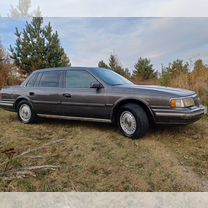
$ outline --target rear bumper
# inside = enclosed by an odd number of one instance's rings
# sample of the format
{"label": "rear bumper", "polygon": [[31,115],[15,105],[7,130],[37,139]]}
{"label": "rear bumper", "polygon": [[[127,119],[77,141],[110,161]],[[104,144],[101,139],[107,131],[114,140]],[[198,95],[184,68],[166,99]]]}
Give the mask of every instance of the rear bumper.
{"label": "rear bumper", "polygon": [[0,101],[0,108],[10,111],[14,111],[14,103],[10,101]]}
{"label": "rear bumper", "polygon": [[205,113],[205,107],[202,105],[198,106],[196,106],[188,108],[180,109],[153,109],[153,111],[155,115],[155,123],[158,124],[187,124],[192,123],[200,119]]}

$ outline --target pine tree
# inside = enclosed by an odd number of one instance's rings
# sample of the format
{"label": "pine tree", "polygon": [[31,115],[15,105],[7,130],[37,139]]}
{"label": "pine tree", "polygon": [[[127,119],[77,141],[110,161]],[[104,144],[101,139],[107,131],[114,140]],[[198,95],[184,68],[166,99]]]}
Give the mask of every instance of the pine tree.
{"label": "pine tree", "polygon": [[194,70],[193,68],[194,73],[195,71],[199,71],[205,68],[206,68],[205,64],[204,64],[202,59],[197,59],[199,60],[196,60],[194,64]]}
{"label": "pine tree", "polygon": [[128,69],[127,68],[125,69],[121,66],[117,57],[116,56],[116,55],[111,54],[109,60],[109,65],[110,69],[111,69],[117,73],[127,78],[130,78],[131,75]]}
{"label": "pine tree", "polygon": [[118,68],[121,68],[121,65],[120,67],[118,59],[115,55],[111,54],[109,60],[109,65],[112,70],[116,72],[120,69]]}
{"label": "pine tree", "polygon": [[125,68],[124,71],[124,76],[129,79],[131,78],[131,74],[128,68]]}
{"label": "pine tree", "polygon": [[70,66],[70,61],[66,54],[64,50],[61,46],[57,31],[54,34],[50,23],[43,27],[43,17],[34,17],[31,23],[26,22],[26,26],[21,33],[16,27],[16,32],[15,34],[17,38],[16,42],[14,47],[10,46],[10,50],[12,54],[11,57],[14,61],[15,65],[22,69],[23,73],[30,73],[35,70],[43,68],[53,67]]}
{"label": "pine tree", "polygon": [[99,69],[100,68],[104,68],[109,69],[109,67],[102,59],[98,64]]}
{"label": "pine tree", "polygon": [[136,78],[140,78],[141,80],[145,80],[152,79],[157,77],[157,73],[154,70],[150,60],[146,58],[142,58],[140,57],[138,61],[135,65],[135,70],[133,72],[133,77]]}
{"label": "pine tree", "polygon": [[[163,72],[161,78],[161,84],[165,86],[169,86],[174,83],[176,83],[176,84],[174,85],[178,87],[177,84],[176,82],[181,80],[184,77],[188,77],[189,75],[189,65],[186,61],[185,64],[183,60],[176,59],[178,60],[175,60],[171,63],[169,63],[169,66],[165,67],[163,67]],[[186,86],[181,86],[180,84],[180,87],[182,87],[186,88]],[[187,83],[189,81],[188,79]],[[184,82],[185,84],[185,79]]]}
{"label": "pine tree", "polygon": [[185,61],[178,59],[174,61],[173,62],[170,67],[170,69],[171,73],[177,76],[178,76],[179,73],[188,73],[189,69],[189,65],[188,62],[184,63],[184,62]]}

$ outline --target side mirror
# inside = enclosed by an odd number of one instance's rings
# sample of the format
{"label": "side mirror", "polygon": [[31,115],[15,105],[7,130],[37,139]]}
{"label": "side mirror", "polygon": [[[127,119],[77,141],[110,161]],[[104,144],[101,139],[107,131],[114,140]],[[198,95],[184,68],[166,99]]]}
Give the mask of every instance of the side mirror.
{"label": "side mirror", "polygon": [[98,90],[104,87],[103,86],[101,83],[92,83],[90,87],[91,88],[97,89]]}

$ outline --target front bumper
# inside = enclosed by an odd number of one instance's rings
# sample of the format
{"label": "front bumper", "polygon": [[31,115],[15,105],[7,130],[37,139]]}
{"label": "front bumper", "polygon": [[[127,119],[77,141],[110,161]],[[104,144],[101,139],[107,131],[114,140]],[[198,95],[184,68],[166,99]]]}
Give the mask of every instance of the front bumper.
{"label": "front bumper", "polygon": [[158,124],[187,124],[192,123],[200,119],[205,113],[205,107],[202,105],[198,105],[200,106],[188,107],[190,108],[176,109],[153,109],[153,110],[155,117],[155,123]]}

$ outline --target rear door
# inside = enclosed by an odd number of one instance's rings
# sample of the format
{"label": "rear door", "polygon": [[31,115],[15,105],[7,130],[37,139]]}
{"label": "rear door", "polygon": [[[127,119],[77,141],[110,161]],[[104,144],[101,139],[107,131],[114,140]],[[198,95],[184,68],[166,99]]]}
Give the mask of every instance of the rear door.
{"label": "rear door", "polygon": [[28,82],[29,92],[28,91],[29,96],[32,101],[36,113],[40,114],[57,115],[61,115],[60,107],[61,107],[62,86],[63,80],[63,71],[59,70],[52,70],[50,71],[45,71],[37,73],[34,84],[29,82],[31,81]]}
{"label": "rear door", "polygon": [[103,119],[107,118],[106,105],[107,100],[105,91],[105,87],[98,90],[93,88],[91,88],[92,83],[99,83],[99,81],[91,74],[87,71],[83,70],[66,70],[65,75],[65,87],[64,85],[62,100],[61,99],[62,105],[63,115],[68,116],[82,117],[91,118],[103,118]]}

